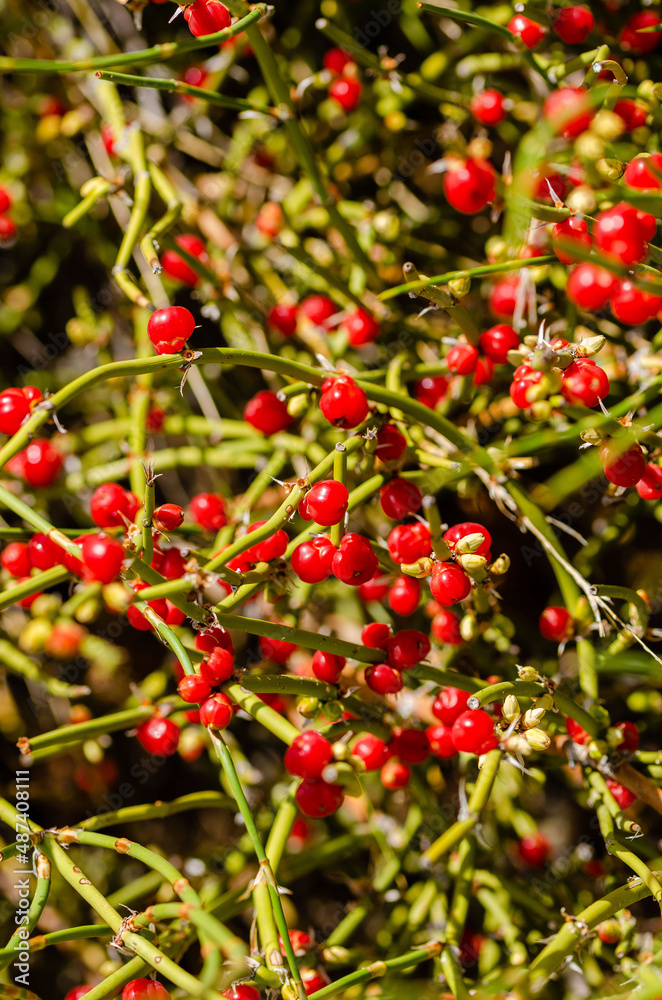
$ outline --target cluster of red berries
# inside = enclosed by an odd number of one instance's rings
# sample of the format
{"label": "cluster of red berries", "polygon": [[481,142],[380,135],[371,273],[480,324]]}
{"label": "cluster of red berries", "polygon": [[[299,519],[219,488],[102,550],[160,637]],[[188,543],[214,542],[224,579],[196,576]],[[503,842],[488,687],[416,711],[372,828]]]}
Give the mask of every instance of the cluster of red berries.
{"label": "cluster of red berries", "polygon": [[339,47],[330,50],[325,54],[323,62],[324,67],[333,78],[328,89],[328,97],[339,105],[346,114],[356,108],[361,98],[363,88],[358,76],[358,72],[356,64],[350,55]]}
{"label": "cluster of red berries", "polygon": [[299,304],[285,302],[274,305],[268,313],[267,320],[269,327],[287,338],[293,337],[299,330],[302,334],[311,328],[325,335],[338,329],[345,333],[349,344],[358,347],[371,343],[378,337],[380,330],[379,325],[372,315],[363,308],[358,308],[347,312],[343,311],[327,296],[320,294],[306,296]]}

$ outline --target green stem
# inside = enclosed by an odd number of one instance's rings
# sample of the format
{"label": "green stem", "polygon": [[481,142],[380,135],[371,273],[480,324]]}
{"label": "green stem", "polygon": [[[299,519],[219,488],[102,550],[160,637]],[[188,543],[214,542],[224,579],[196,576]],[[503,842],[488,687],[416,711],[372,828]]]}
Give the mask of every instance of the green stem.
{"label": "green stem", "polygon": [[169,93],[182,94],[202,99],[211,104],[239,111],[259,112],[274,118],[279,118],[277,109],[241,98],[234,98],[206,89],[187,84],[174,78],[159,78],[98,70],[95,75],[98,79],[120,85],[162,90]]}
{"label": "green stem", "polygon": [[291,975],[300,1000],[306,1000],[306,994],[291,943],[277,883],[269,860],[266,854],[257,829],[251,808],[248,803],[235,768],[230,750],[220,734],[210,732],[213,744],[235,798],[254,849],[260,868],[256,884],[266,883],[271,901],[271,905],[286,956]]}
{"label": "green stem", "polygon": [[558,263],[558,258],[552,254],[539,257],[526,259],[519,259],[463,270],[458,270],[410,282],[390,288],[380,293],[378,297],[384,302],[400,295],[422,290],[431,285],[444,285],[451,281],[466,277],[470,278],[487,276],[515,271],[528,267],[540,266],[553,263]]}
{"label": "green stem", "polygon": [[421,856],[421,862],[428,865],[435,863],[446,853],[451,850],[474,830],[480,820],[480,816],[487,803],[494,784],[502,757],[502,750],[497,749],[487,752],[468,803],[469,818],[458,820],[441,835]]}
{"label": "green stem", "polygon": [[49,74],[79,72],[88,72],[96,69],[127,65],[145,65],[164,62],[175,56],[199,49],[217,46],[245,30],[263,17],[268,9],[266,4],[258,4],[250,12],[228,28],[202,37],[188,38],[181,41],[164,43],[147,49],[94,57],[78,60],[47,60],[0,57],[0,73],[44,73]]}

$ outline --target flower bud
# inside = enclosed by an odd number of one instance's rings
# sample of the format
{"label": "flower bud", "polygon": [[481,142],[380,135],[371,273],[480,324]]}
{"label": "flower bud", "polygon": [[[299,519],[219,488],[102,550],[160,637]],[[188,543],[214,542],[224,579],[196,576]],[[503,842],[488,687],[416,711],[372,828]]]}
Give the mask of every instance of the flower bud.
{"label": "flower bud", "polygon": [[566,203],[567,207],[577,214],[588,214],[592,213],[597,204],[594,191],[589,185],[579,185],[570,192],[566,199]]}
{"label": "flower bud", "polygon": [[596,446],[600,445],[604,439],[601,432],[593,428],[589,428],[580,433],[580,437],[583,442]]}
{"label": "flower bud", "polygon": [[511,723],[521,715],[520,707],[516,697],[512,694],[508,694],[505,699],[502,708],[502,717],[509,723]]}
{"label": "flower bud", "polygon": [[589,756],[592,760],[599,761],[607,752],[608,748],[607,743],[603,740],[591,740],[587,745],[587,751]]}
{"label": "flower bud", "polygon": [[530,682],[542,682],[543,679],[533,666],[517,666],[519,678],[523,681]]}
{"label": "flower bud", "polygon": [[551,739],[548,733],[539,728],[530,728],[525,734],[525,738],[532,749],[540,751],[547,749],[551,743]]}
{"label": "flower bud", "polygon": [[464,536],[456,542],[455,553],[458,555],[474,554],[485,542],[485,537],[481,532],[476,532]]}
{"label": "flower bud", "polygon": [[600,175],[611,181],[618,180],[624,173],[626,165],[621,161],[614,158],[600,158],[596,164],[596,169]]}
{"label": "flower bud", "polygon": [[346,743],[339,741],[332,745],[332,753],[335,760],[340,761],[347,761],[352,756],[349,748]]}
{"label": "flower bud", "polygon": [[296,706],[298,712],[305,718],[313,718],[318,715],[322,708],[322,704],[317,697],[304,696],[297,699]]}
{"label": "flower bud", "polygon": [[589,357],[599,352],[604,346],[606,342],[605,336],[591,336],[586,338],[581,341],[576,351],[576,357]]}
{"label": "flower bud", "polygon": [[531,729],[537,726],[544,716],[546,710],[543,708],[536,708],[538,707],[527,710],[524,714],[522,724],[525,729]]}
{"label": "flower bud", "polygon": [[473,640],[476,636],[478,632],[478,625],[476,615],[473,613],[469,613],[464,615],[460,622],[460,632],[462,639],[466,642]]}
{"label": "flower bud", "polygon": [[[489,571],[491,574],[499,576],[507,573],[510,567],[511,563],[510,557],[507,554],[503,553],[489,566]],[[513,631],[504,633],[512,637]]]}
{"label": "flower bud", "polygon": [[403,574],[421,579],[431,575],[434,560],[428,557],[423,557],[414,563],[408,564],[401,564],[400,568]]}
{"label": "flower bud", "polygon": [[339,701],[328,701],[324,703],[324,716],[331,722],[335,722],[340,720],[343,716],[344,709]]}
{"label": "flower bud", "polygon": [[448,282],[448,289],[457,300],[465,296],[470,291],[471,283],[471,279],[467,276],[463,275]]}
{"label": "flower bud", "polygon": [[534,707],[538,709],[542,709],[546,711],[554,709],[554,701],[553,697],[550,693],[546,693],[535,701]]}
{"label": "flower bud", "polygon": [[526,361],[531,352],[520,349],[508,351],[507,358],[509,363],[517,367]]}
{"label": "flower bud", "polygon": [[468,554],[457,557],[457,562],[459,566],[475,580],[481,580],[485,578],[486,574],[485,568],[487,564],[485,557],[473,554]]}

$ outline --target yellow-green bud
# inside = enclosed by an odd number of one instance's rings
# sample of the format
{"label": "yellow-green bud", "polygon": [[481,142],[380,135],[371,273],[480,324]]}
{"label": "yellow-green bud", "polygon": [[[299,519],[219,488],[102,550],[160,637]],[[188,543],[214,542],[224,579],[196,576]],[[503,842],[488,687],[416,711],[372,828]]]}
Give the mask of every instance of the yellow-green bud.
{"label": "yellow-green bud", "polygon": [[502,708],[502,716],[509,724],[519,717],[520,713],[520,707],[516,697],[512,694],[508,694],[505,699]]}
{"label": "yellow-green bud", "polygon": [[531,747],[532,749],[540,751],[547,749],[551,743],[551,739],[548,733],[541,729],[537,728],[530,728],[525,734],[525,738]]}

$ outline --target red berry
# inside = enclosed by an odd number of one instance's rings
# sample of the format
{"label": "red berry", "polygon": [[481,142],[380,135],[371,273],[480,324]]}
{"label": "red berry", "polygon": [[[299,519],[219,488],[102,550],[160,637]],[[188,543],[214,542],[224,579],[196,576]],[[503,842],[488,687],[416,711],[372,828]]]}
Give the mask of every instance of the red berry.
{"label": "red berry", "polygon": [[187,617],[186,613],[179,609],[166,598],[166,607],[167,611],[165,619],[166,624],[177,627],[178,626],[183,625]]}
{"label": "red berry", "polygon": [[184,16],[191,32],[195,37],[199,37],[215,33],[228,27],[231,22],[230,14],[227,8],[217,0],[196,0],[184,10]]}
{"label": "red berry", "polygon": [[215,625],[201,631],[197,634],[194,644],[196,649],[205,653],[209,653],[215,648],[220,647],[233,654],[234,648],[231,637],[225,628],[219,625]]}
{"label": "red berry", "polygon": [[195,320],[192,313],[179,305],[156,310],[150,317],[148,324],[148,336],[158,354],[178,353],[183,350],[186,342],[195,329]]}
{"label": "red berry", "polygon": [[592,738],[589,733],[574,720],[570,716],[566,720],[566,730],[573,742],[584,745],[590,742]]}
{"label": "red berry", "polygon": [[570,613],[564,607],[556,606],[547,606],[539,617],[539,629],[543,637],[549,640],[560,643],[570,638],[574,631],[574,621]]}
{"label": "red berry", "polygon": [[344,76],[335,80],[330,84],[328,92],[328,97],[339,104],[343,111],[350,112],[356,108],[360,100],[363,88],[361,82],[355,77],[348,77]]}
{"label": "red berry", "polygon": [[258,231],[268,239],[274,240],[283,227],[285,220],[283,211],[279,203],[275,202],[265,202],[261,208],[255,220],[255,224]]}
{"label": "red berry", "polygon": [[47,439],[34,439],[20,454],[21,474],[28,485],[37,488],[45,488],[53,484],[61,470],[63,462],[62,455]]}
{"label": "red berry", "polygon": [[231,987],[221,991],[222,995],[231,1000],[260,1000],[260,991],[255,987],[249,984],[242,983],[234,985]]}
{"label": "red berry", "polygon": [[172,547],[167,550],[163,556],[160,567],[152,565],[167,579],[176,579],[182,576],[185,571],[186,559],[178,548]]}
{"label": "red berry", "polygon": [[124,517],[132,522],[140,505],[134,494],[115,483],[106,483],[96,488],[90,500],[90,515],[95,524],[102,528],[124,526]]}
{"label": "red berry", "polygon": [[365,765],[367,771],[371,771],[380,770],[392,754],[387,744],[376,736],[370,733],[366,733],[358,738],[351,749],[352,754],[360,758]]}
{"label": "red berry", "polygon": [[[173,250],[166,250],[161,257],[162,268],[170,277],[191,287],[195,287],[200,279],[197,273],[180,254]],[[183,234],[176,237],[175,242],[190,255],[204,263],[208,263],[209,259],[204,242],[194,234]],[[202,84],[197,81],[189,81],[198,87]]]}
{"label": "red berry", "polygon": [[477,349],[471,345],[459,343],[450,348],[446,355],[446,360],[450,373],[462,375],[468,375],[474,373],[479,357],[479,353]]}
{"label": "red berry", "polygon": [[297,647],[295,643],[264,636],[260,636],[258,644],[261,654],[264,658],[269,659],[276,663],[284,664]]}
{"label": "red berry", "polygon": [[396,478],[381,487],[380,492],[380,502],[383,512],[391,519],[400,520],[410,514],[414,514],[420,509],[422,502],[422,493],[416,484],[404,479]]}
{"label": "red berry", "polygon": [[0,248],[5,249],[10,247],[15,243],[17,232],[17,227],[14,221],[8,216],[0,214]]}
{"label": "red berry", "polygon": [[[250,548],[243,553],[243,558],[248,560],[251,564],[264,561],[269,562],[283,556],[286,550],[289,539],[287,534],[282,528]],[[247,532],[248,534],[262,527],[266,522],[261,521],[253,523],[249,526]]]}
{"label": "red berry", "polygon": [[30,402],[21,388],[10,388],[0,393],[0,432],[9,435],[15,434],[30,413]]}
{"label": "red berry", "polygon": [[576,405],[582,404],[588,407],[594,407],[609,394],[610,386],[608,377],[602,368],[589,359],[581,359],[574,362],[562,371],[562,377],[561,392],[568,403]]}
{"label": "red berry", "polygon": [[56,565],[60,564],[66,551],[52,541],[45,535],[41,533],[37,533],[30,540],[28,544],[28,554],[31,566],[43,571],[51,568]]}
{"label": "red berry", "polygon": [[391,586],[389,577],[384,575],[379,569],[373,576],[373,577],[359,587],[359,596],[364,603],[371,601],[382,601]]}
{"label": "red berry", "polygon": [[337,324],[330,322],[331,318],[339,312],[339,309],[331,299],[323,295],[312,295],[303,299],[299,307],[299,315],[303,317],[315,326],[321,327],[326,331],[336,328]]}
{"label": "red berry", "polygon": [[313,779],[320,778],[324,770],[333,758],[331,744],[322,734],[314,730],[308,730],[298,735],[286,752],[284,760],[285,766],[289,773],[305,779]]}
{"label": "red berry", "polygon": [[656,48],[660,40],[660,34],[655,32],[649,33],[642,33],[641,29],[660,25],[660,17],[658,13],[652,10],[638,12],[631,16],[622,29],[619,35],[619,44],[624,50],[639,54],[644,54],[650,52]]}
{"label": "red berry", "polygon": [[430,726],[426,731],[430,752],[434,755],[443,759],[449,759],[457,755],[458,752],[453,742],[451,728],[441,723]]}
{"label": "red berry", "polygon": [[480,346],[485,355],[494,362],[500,364],[506,364],[508,352],[519,348],[520,344],[519,336],[509,324],[497,324],[480,335],[479,342]]}
{"label": "red berry", "polygon": [[13,201],[11,194],[7,188],[3,186],[0,186],[0,214],[4,214],[11,208]]}
{"label": "red berry", "polygon": [[80,1000],[83,996],[91,991],[93,987],[89,986],[81,985],[69,991],[65,996],[64,1000]]}
{"label": "red berry", "polygon": [[337,550],[331,541],[325,537],[319,537],[303,543],[293,551],[291,558],[291,566],[294,573],[305,583],[318,583],[324,581],[331,575],[333,558]]}
{"label": "red berry", "polygon": [[581,5],[572,5],[560,9],[555,15],[553,21],[554,32],[567,44],[582,44],[593,29],[595,23],[593,14],[588,7]]}
{"label": "red berry", "polygon": [[466,710],[454,721],[452,728],[452,737],[457,750],[480,755],[498,747],[498,741],[494,732],[494,723],[492,717],[482,709]]}
{"label": "red berry", "polygon": [[[149,619],[134,605],[130,605],[127,609],[127,618],[132,627],[140,631],[153,631],[155,627]],[[168,613],[167,602],[163,599],[155,599],[157,600],[147,601],[148,605],[164,622]],[[142,581],[132,583],[131,588],[138,593],[146,588],[147,584]]]}
{"label": "red berry", "polygon": [[529,19],[522,14],[516,14],[510,21],[507,26],[509,31],[514,35],[519,38],[526,48],[531,49],[535,47],[540,42],[547,32],[546,28],[536,22]]}
{"label": "red berry", "polygon": [[156,715],[143,722],[138,728],[136,734],[140,743],[150,754],[170,756],[176,752],[180,735],[180,729],[172,720]]}
{"label": "red berry", "polygon": [[315,484],[306,496],[307,506],[307,511],[317,523],[323,526],[330,526],[340,523],[343,519],[348,507],[349,494],[344,484],[335,480],[325,480]]}
{"label": "red berry", "polygon": [[314,675],[317,679],[330,684],[337,684],[340,675],[346,664],[346,658],[342,656],[326,652],[321,650],[316,650],[312,658],[312,668]]}
{"label": "red berry", "polygon": [[380,779],[384,787],[389,790],[395,790],[405,787],[409,782],[411,775],[410,769],[407,765],[396,760],[390,759],[382,768],[380,774]]}
{"label": "red berry", "polygon": [[421,585],[418,579],[408,576],[401,576],[396,578],[389,592],[388,597],[389,605],[393,612],[403,617],[411,616],[416,610],[420,601],[421,591]]}
{"label": "red berry", "polygon": [[367,647],[385,650],[388,642],[391,637],[391,628],[387,623],[371,622],[362,629],[362,643]]}
{"label": "red berry", "polygon": [[387,641],[386,648],[389,664],[400,670],[408,668],[425,659],[430,652],[431,646],[429,639],[424,633],[416,630],[400,630]]}
{"label": "red berry", "polygon": [[561,262],[567,264],[574,263],[577,259],[577,252],[589,253],[592,243],[592,239],[588,232],[588,227],[586,221],[575,216],[554,225],[552,232],[552,247],[556,255]]}
{"label": "red berry", "polygon": [[11,575],[15,577],[29,577],[32,567],[32,565],[29,554],[28,545],[20,542],[11,542],[4,548],[0,554],[0,563],[5,570]]}
{"label": "red berry", "polygon": [[448,379],[442,375],[435,377],[427,377],[415,383],[415,395],[417,400],[424,405],[431,409],[435,409],[438,402],[443,399],[447,392],[450,384]]}
{"label": "red berry", "polygon": [[625,131],[630,132],[637,128],[645,126],[648,115],[647,107],[629,98],[622,98],[615,103],[613,110],[622,120],[624,124]]}
{"label": "red berry", "polygon": [[635,487],[645,474],[647,465],[646,460],[640,447],[636,444],[631,446],[624,451],[621,443],[614,440],[609,440],[602,445],[599,450],[600,458],[603,463],[604,473],[608,480],[619,487]]}
{"label": "red berry", "polygon": [[267,390],[259,391],[246,405],[243,416],[246,421],[266,435],[271,435],[284,430],[293,422],[293,418],[288,414],[286,403],[280,400],[276,394]]}
{"label": "red berry", "polygon": [[483,209],[495,196],[495,181],[496,175],[493,167],[487,161],[478,159],[469,159],[465,161],[455,158],[444,175],[443,184],[445,196],[453,208],[464,214],[475,214]]}
{"label": "red berry", "polygon": [[476,120],[483,125],[492,126],[496,125],[503,121],[505,117],[504,100],[503,95],[498,91],[491,89],[486,89],[472,97],[470,108],[473,115]]}
{"label": "red berry", "polygon": [[[633,159],[627,166],[623,177],[625,184],[633,188],[645,190],[657,190],[662,188],[662,153],[654,153],[649,156],[640,156]],[[659,37],[652,34],[650,37]]]}
{"label": "red berry", "polygon": [[639,748],[639,732],[635,723],[630,721],[625,721],[616,724],[615,728],[621,731],[623,739],[617,745],[617,749],[624,753],[633,753]]}
{"label": "red berry", "polygon": [[348,376],[339,376],[326,380],[322,387],[322,392],[320,400],[320,408],[325,418],[335,426],[345,429],[353,428],[365,420],[368,415],[369,409],[366,393]]}
{"label": "red berry", "polygon": [[396,526],[388,536],[387,543],[390,555],[398,564],[409,564],[429,555],[432,549],[430,530],[427,525],[420,522]]}
{"label": "red berry", "polygon": [[517,300],[519,285],[519,275],[509,275],[495,282],[489,294],[489,308],[491,313],[498,318],[512,318],[517,304]]}
{"label": "red berry", "polygon": [[471,591],[471,583],[469,578],[460,567],[452,563],[434,563],[432,578],[430,584],[430,589],[433,596],[443,607],[449,607],[456,603],[465,599]]}
{"label": "red berry", "polygon": [[208,652],[207,656],[200,663],[200,673],[202,678],[211,686],[216,686],[223,683],[231,678],[234,672],[234,658],[232,652],[221,646],[216,646]]}
{"label": "red berry", "polygon": [[563,87],[558,90],[552,92],[546,99],[543,106],[543,118],[548,122],[555,132],[567,139],[575,137],[587,129],[592,119],[594,114],[587,91],[579,88]]}
{"label": "red berry", "polygon": [[348,65],[352,65],[354,61],[350,54],[340,48],[334,48],[326,52],[323,58],[323,67],[336,75],[340,75]]}
{"label": "red berry", "polygon": [[375,320],[372,315],[363,309],[359,308],[345,317],[341,324],[341,329],[345,330],[347,334],[349,343],[354,347],[363,346],[372,342],[378,338],[380,330],[379,324]]}
{"label": "red berry", "polygon": [[662,498],[662,467],[654,464],[648,464],[644,474],[636,486],[637,492],[642,499],[649,501],[656,500]]}
{"label": "red berry", "polygon": [[446,530],[443,537],[451,552],[455,552],[458,542],[470,535],[477,534],[483,535],[484,539],[475,551],[478,555],[485,555],[489,553],[491,547],[492,539],[490,534],[484,526],[475,522],[462,522]]}
{"label": "red berry", "polygon": [[202,725],[214,730],[221,730],[226,728],[229,724],[233,716],[233,708],[232,703],[228,697],[220,691],[205,700],[200,706],[200,721]]}
{"label": "red berry", "polygon": [[463,640],[460,631],[460,622],[456,615],[449,611],[441,608],[435,615],[431,623],[431,635],[439,642],[451,645],[457,645],[461,644]]}
{"label": "red berry", "polygon": [[337,811],[343,802],[344,794],[341,785],[327,783],[321,778],[309,780],[303,780],[297,789],[295,796],[298,806],[305,815],[317,818],[323,818]]}
{"label": "red berry", "polygon": [[178,692],[180,696],[186,703],[199,704],[206,700],[211,695],[211,686],[201,675],[187,675],[178,683]]}
{"label": "red berry", "polygon": [[430,752],[430,746],[427,733],[422,730],[411,728],[396,730],[394,737],[388,745],[392,755],[400,759],[403,763],[414,765],[422,763],[426,760]]}
{"label": "red berry", "polygon": [[219,494],[209,493],[201,493],[193,496],[189,507],[190,513],[195,522],[208,532],[217,531],[227,523],[223,498]]}
{"label": "red berry", "polygon": [[167,503],[160,506],[154,510],[153,519],[154,526],[160,531],[174,531],[182,525],[184,518],[184,512],[182,508],[175,504]]}
{"label": "red berry", "polygon": [[378,566],[378,560],[367,538],[354,533],[347,533],[343,538],[339,548],[333,556],[332,569],[334,575],[343,582],[355,586],[359,586],[372,578]]}
{"label": "red berry", "polygon": [[368,666],[365,671],[365,678],[367,686],[376,693],[382,695],[398,693],[404,687],[401,671],[392,667],[385,663]]}
{"label": "red berry", "polygon": [[471,693],[452,687],[445,687],[440,690],[432,705],[432,714],[448,727],[452,727],[456,719],[467,710],[467,703]]}
{"label": "red berry", "polygon": [[300,972],[305,991],[307,995],[314,994],[330,983],[330,979],[325,970],[319,967],[317,968],[301,968]]}
{"label": "red berry", "polygon": [[642,225],[637,216],[636,211],[622,202],[612,208],[598,213],[593,230],[593,238],[597,247],[610,256],[615,258],[627,265],[631,266],[641,261],[647,253],[647,246]]}
{"label": "red berry", "polygon": [[533,834],[522,838],[518,845],[518,852],[519,856],[524,863],[531,867],[539,868],[544,866],[549,859],[551,849],[546,837],[539,830]]}
{"label": "red berry", "polygon": [[636,794],[631,791],[626,787],[614,780],[607,778],[606,783],[609,790],[621,809],[627,809],[635,802],[637,798]]}
{"label": "red berry", "polygon": [[84,578],[89,581],[98,581],[104,584],[111,583],[119,575],[125,555],[124,548],[119,540],[104,534],[87,534],[81,544],[83,567],[82,573]]}
{"label": "red berry", "polygon": [[377,437],[376,455],[382,462],[393,461],[397,461],[402,455],[406,448],[406,439],[394,425],[390,424],[386,424],[380,428]]}
{"label": "red berry", "polygon": [[596,311],[602,308],[607,302],[617,286],[617,278],[602,267],[588,262],[579,264],[572,272],[569,278],[567,286],[567,292],[569,299],[581,308],[590,311]]}
{"label": "red berry", "polygon": [[295,335],[297,324],[297,306],[293,304],[278,304],[272,307],[268,314],[267,319],[268,324],[274,329],[278,331],[284,336],[289,337]]}
{"label": "red berry", "polygon": [[618,287],[611,299],[610,306],[613,316],[621,322],[629,326],[634,326],[642,324],[655,317],[662,307],[662,298],[640,290],[631,281],[626,279],[618,282]]}

